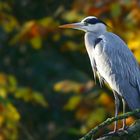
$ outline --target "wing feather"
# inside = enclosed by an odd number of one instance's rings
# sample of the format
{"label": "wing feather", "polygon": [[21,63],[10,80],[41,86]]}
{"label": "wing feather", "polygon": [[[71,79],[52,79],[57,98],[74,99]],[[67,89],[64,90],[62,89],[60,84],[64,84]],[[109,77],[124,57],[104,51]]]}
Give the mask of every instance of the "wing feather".
{"label": "wing feather", "polygon": [[107,82],[111,85],[112,85],[113,90],[115,90],[119,94],[124,97],[128,104],[131,109],[133,109],[140,108],[140,72],[138,64],[133,54],[129,49],[125,43],[116,35],[112,33],[106,32],[105,34],[100,36],[100,39],[101,37],[103,41],[98,44],[100,48],[101,46],[103,50],[103,51],[101,55],[97,57],[96,58],[97,69]]}
{"label": "wing feather", "polygon": [[118,80],[122,80],[124,79],[130,82],[133,86],[137,87],[137,81],[139,81],[140,73],[138,64],[133,54],[129,49],[125,43],[116,35],[111,33],[109,33],[105,36],[103,36],[104,44],[102,42],[102,44],[104,48],[104,52],[103,53],[108,56],[107,57],[110,63],[110,68],[112,72],[112,73],[116,74]]}

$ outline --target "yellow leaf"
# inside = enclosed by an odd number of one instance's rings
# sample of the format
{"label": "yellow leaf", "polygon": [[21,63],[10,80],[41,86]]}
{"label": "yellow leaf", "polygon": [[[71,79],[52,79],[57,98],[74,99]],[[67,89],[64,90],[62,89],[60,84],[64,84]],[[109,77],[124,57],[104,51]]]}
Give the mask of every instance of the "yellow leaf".
{"label": "yellow leaf", "polygon": [[91,127],[103,121],[105,118],[106,117],[105,110],[104,108],[99,108],[95,110],[89,115],[89,116],[86,123],[88,127]]}
{"label": "yellow leaf", "polygon": [[0,97],[5,98],[7,97],[7,90],[6,89],[1,87],[0,90]]}
{"label": "yellow leaf", "polygon": [[84,85],[73,81],[68,80],[64,80],[64,81],[59,82],[54,85],[54,90],[58,92],[62,92],[66,93],[71,92],[79,92],[79,89],[82,88],[80,87]]}
{"label": "yellow leaf", "polygon": [[61,81],[55,84],[54,86],[54,90],[58,92],[68,93],[73,92],[77,93],[81,93],[89,90],[92,89],[95,84],[94,85],[93,81],[87,81],[87,83],[79,83],[74,81],[68,80],[63,80],[65,81]]}
{"label": "yellow leaf", "polygon": [[[27,35],[34,25],[36,25],[36,21],[32,20],[27,22],[22,26],[22,27],[19,33],[18,33],[10,40],[10,44],[13,45],[20,41],[20,40],[24,40],[25,36],[27,37],[29,36]],[[28,38],[28,39],[29,39],[30,38]]]}
{"label": "yellow leaf", "polygon": [[5,114],[7,119],[9,119],[13,121],[19,121],[20,117],[20,115],[15,107],[10,103],[9,102],[6,106],[6,110]]}
{"label": "yellow leaf", "polygon": [[15,93],[16,94],[14,94],[16,98],[23,99],[23,100],[28,102],[29,101],[32,99],[32,90],[29,88],[24,88],[20,87],[22,88],[18,88]]}
{"label": "yellow leaf", "polygon": [[3,20],[2,25],[3,23],[3,27],[6,32],[10,32],[14,30],[14,29],[18,27],[18,23],[16,19],[12,16],[8,15],[6,15],[4,16],[8,19],[7,20]]}
{"label": "yellow leaf", "polygon": [[68,21],[71,22],[75,20],[76,21],[80,20],[79,21],[82,19],[83,19],[83,15],[79,14],[77,11],[71,10],[73,11],[69,11],[67,12],[65,11],[64,15],[63,13],[63,18]]}
{"label": "yellow leaf", "polygon": [[[71,41],[69,41],[64,46],[62,49],[64,48],[65,49],[67,48],[68,50],[75,51],[79,49],[79,45]],[[65,47],[65,48],[64,48]]]}
{"label": "yellow leaf", "polygon": [[68,102],[64,107],[65,110],[72,110],[76,109],[76,108],[79,104],[82,99],[82,97],[80,96],[74,96],[70,98]]}
{"label": "yellow leaf", "polygon": [[54,34],[53,39],[55,41],[59,41],[60,37],[60,35],[58,34]]}
{"label": "yellow leaf", "polygon": [[138,51],[137,49],[134,53],[135,56],[138,62],[140,63],[140,48]]}
{"label": "yellow leaf", "polygon": [[16,86],[17,84],[16,78],[12,75],[10,75],[8,76],[8,80],[10,84],[11,85]]}
{"label": "yellow leaf", "polygon": [[31,91],[33,90],[29,88],[18,88],[15,93],[16,94],[14,94],[16,98],[22,99],[27,102],[33,102],[41,105],[45,107],[49,106],[48,105],[47,101],[45,99],[41,94],[41,93],[35,91]]}
{"label": "yellow leaf", "polygon": [[139,38],[137,39],[138,38],[129,40],[127,44],[128,44],[129,48],[134,50],[135,49],[139,49],[140,45],[140,41]]}
{"label": "yellow leaf", "polygon": [[42,46],[42,41],[41,36],[36,36],[32,38],[31,37],[30,42],[33,48],[38,49],[40,49]]}
{"label": "yellow leaf", "polygon": [[10,88],[8,88],[10,92],[14,92],[15,91],[17,87],[17,83],[16,79],[13,75],[9,75],[8,77],[9,87]]}
{"label": "yellow leaf", "polygon": [[36,21],[32,20],[30,21],[29,21],[24,24],[20,33],[22,35],[29,31],[32,27],[33,26],[36,24]]}
{"label": "yellow leaf", "polygon": [[38,92],[34,92],[33,95],[32,99],[37,103],[45,107],[48,107],[48,104],[44,97],[39,93]]}
{"label": "yellow leaf", "polygon": [[[48,17],[44,18],[40,20],[39,19],[39,24],[45,27],[49,27],[57,25],[56,24],[56,20],[55,22],[52,17]],[[52,26],[50,26],[50,25],[51,25]]]}

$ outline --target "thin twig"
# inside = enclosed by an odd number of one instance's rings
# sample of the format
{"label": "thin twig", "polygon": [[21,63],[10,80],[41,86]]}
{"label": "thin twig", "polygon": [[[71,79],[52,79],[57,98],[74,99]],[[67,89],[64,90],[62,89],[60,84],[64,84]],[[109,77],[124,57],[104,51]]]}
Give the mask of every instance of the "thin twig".
{"label": "thin twig", "polygon": [[28,140],[35,140],[35,137],[32,136],[21,122],[18,123],[20,124],[18,124],[20,128],[21,128]]}
{"label": "thin twig", "polygon": [[116,117],[109,118],[105,121],[94,128],[89,131],[86,135],[79,139],[82,140],[91,140],[92,136],[93,138],[95,134],[102,128],[110,124],[115,121],[125,119],[123,118],[128,118],[130,116],[137,115],[135,114],[140,113],[140,109],[137,109],[131,112],[128,112],[124,114],[120,115]]}

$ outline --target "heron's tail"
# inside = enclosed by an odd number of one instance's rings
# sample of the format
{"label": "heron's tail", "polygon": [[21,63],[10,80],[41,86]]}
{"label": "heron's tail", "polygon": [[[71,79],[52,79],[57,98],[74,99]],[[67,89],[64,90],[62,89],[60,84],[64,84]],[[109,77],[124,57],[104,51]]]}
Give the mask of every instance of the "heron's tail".
{"label": "heron's tail", "polygon": [[[133,110],[138,109],[139,108],[140,110],[140,92],[138,87],[135,87],[133,86],[129,83],[125,84],[127,83],[124,84],[124,82],[120,87],[120,91],[118,92],[120,92],[127,103],[130,109]],[[136,116],[140,117],[140,113]]]}

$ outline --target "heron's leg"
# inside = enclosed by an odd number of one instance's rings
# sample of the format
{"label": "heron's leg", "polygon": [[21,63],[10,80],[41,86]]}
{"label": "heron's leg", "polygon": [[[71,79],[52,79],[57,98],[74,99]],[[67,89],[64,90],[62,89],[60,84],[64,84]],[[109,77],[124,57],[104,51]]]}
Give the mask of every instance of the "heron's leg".
{"label": "heron's leg", "polygon": [[[115,117],[119,116],[118,115],[119,107],[120,102],[119,101],[118,95],[114,90],[113,92],[115,100]],[[117,130],[118,125],[118,121],[115,121],[114,126],[114,132],[118,131]]]}
{"label": "heron's leg", "polygon": [[[126,107],[126,103],[124,99],[125,98],[122,98],[123,108],[123,115],[125,113]],[[126,119],[123,119],[122,121],[123,123],[122,130],[125,130],[126,128]]]}

